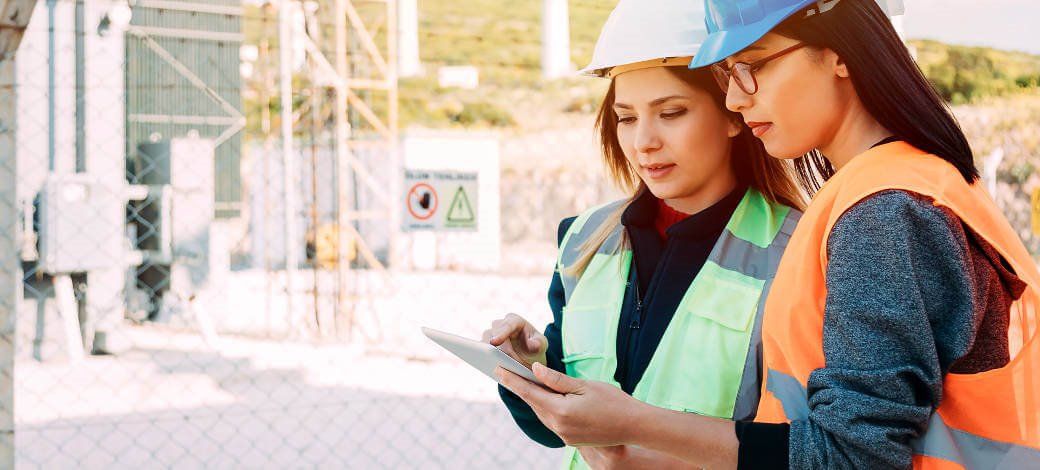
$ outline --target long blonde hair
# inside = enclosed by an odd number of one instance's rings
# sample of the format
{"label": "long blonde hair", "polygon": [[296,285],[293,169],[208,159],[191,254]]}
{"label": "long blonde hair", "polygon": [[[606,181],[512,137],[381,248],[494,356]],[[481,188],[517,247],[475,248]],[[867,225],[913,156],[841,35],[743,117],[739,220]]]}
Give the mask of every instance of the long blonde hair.
{"label": "long blonde hair", "polygon": [[[695,88],[708,91],[716,105],[742,127],[741,133],[732,139],[731,164],[738,184],[750,186],[764,195],[767,200],[801,210],[805,208],[806,192],[796,182],[791,163],[769,156],[761,141],[754,137],[738,113],[731,112],[725,108],[725,94],[717,85],[707,68],[689,69],[682,67],[665,67],[669,72]],[[592,236],[579,247],[580,254],[576,263],[566,269],[565,274],[576,277],[583,273],[600,247],[621,222],[621,216],[631,203],[648,190],[628,161],[620,145],[617,134],[618,119],[613,109],[615,98],[615,83],[612,81],[597,113],[596,128],[599,133],[604,162],[614,184],[630,195],[629,199],[614,210]],[[619,248],[628,247],[627,233],[623,235]]]}

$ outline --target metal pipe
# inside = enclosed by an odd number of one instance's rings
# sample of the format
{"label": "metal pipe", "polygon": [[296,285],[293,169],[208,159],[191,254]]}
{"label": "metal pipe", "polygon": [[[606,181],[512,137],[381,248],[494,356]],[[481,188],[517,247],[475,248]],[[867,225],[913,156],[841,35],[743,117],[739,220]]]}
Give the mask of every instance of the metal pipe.
{"label": "metal pipe", "polygon": [[311,266],[312,276],[312,292],[314,323],[319,336],[322,332],[319,303],[319,243],[318,186],[318,180],[317,176],[318,170],[317,134],[320,128],[318,108],[319,99],[318,98],[319,88],[312,83],[310,101],[310,112],[311,116],[309,137],[310,149],[310,160],[311,198],[309,210],[313,240],[312,262]]}
{"label": "metal pipe", "polygon": [[49,171],[54,172],[56,165],[56,60],[56,12],[57,0],[48,0],[47,4],[48,14],[48,165]]}
{"label": "metal pipe", "polygon": [[168,115],[164,114],[160,115],[154,114],[129,114],[126,119],[131,122],[138,123],[169,124],[204,125],[225,126],[232,126],[241,122],[242,118],[235,116],[228,116]]}
{"label": "metal pipe", "polygon": [[205,13],[236,16],[244,16],[244,10],[241,6],[223,5],[211,5],[203,3],[163,0],[137,0],[135,7],[199,13]]}
{"label": "metal pipe", "polygon": [[85,9],[84,0],[77,0],[75,4],[75,125],[75,171],[78,173],[86,171],[85,117],[86,113],[85,92],[85,66]]}
{"label": "metal pipe", "polygon": [[265,288],[264,293],[264,315],[267,334],[272,335],[273,323],[271,307],[272,287],[271,279],[272,267],[271,252],[269,245],[271,238],[271,216],[272,212],[271,181],[272,170],[271,165],[273,141],[271,122],[271,97],[269,92],[274,86],[274,79],[270,71],[271,60],[270,53],[270,43],[267,38],[271,35],[269,20],[270,9],[266,6],[261,9],[263,38],[260,44],[260,60],[262,84],[260,88],[260,102],[262,106],[261,128],[263,135],[263,151],[259,152],[263,159],[261,168],[262,172],[261,194],[263,201],[263,222],[261,230],[263,235],[263,242],[261,248],[264,271]]}
{"label": "metal pipe", "polygon": [[292,22],[292,3],[287,0],[282,0],[279,5],[279,49],[281,120],[283,168],[283,198],[285,217],[285,244],[287,313],[290,319],[290,325],[295,325],[294,300],[295,272],[299,262],[295,248],[297,239],[296,229],[295,170],[293,159],[293,112],[292,89]]}
{"label": "metal pipe", "polygon": [[[348,236],[344,226],[349,223],[346,212],[350,206],[345,186],[348,172],[348,159],[350,158],[348,117],[347,98],[348,89],[345,80],[349,74],[346,44],[347,40],[346,4],[348,0],[335,0],[335,70],[337,77],[335,100],[335,144],[336,158],[335,185],[337,192],[336,203],[337,257],[336,308],[334,314],[336,334],[339,334],[340,318],[351,309],[347,305],[348,300],[346,283],[349,276],[350,262],[345,255],[348,244],[354,240]],[[345,322],[348,336],[352,330],[353,318],[347,318]]]}
{"label": "metal pipe", "polygon": [[[386,190],[385,197],[386,201],[394,201],[395,195],[403,194],[403,182],[401,176],[403,172],[399,150],[399,118],[398,67],[399,61],[397,56],[400,52],[399,35],[396,29],[399,23],[397,5],[393,2],[387,2],[387,22],[388,26],[387,41],[388,62],[390,66],[385,79],[388,86],[388,107],[387,126],[389,130],[390,183]],[[390,224],[388,231],[389,235],[386,263],[391,266],[394,262],[394,255],[400,243],[399,232],[401,224],[400,217],[401,212],[395,209],[395,205],[391,202],[385,207]]]}
{"label": "metal pipe", "polygon": [[245,36],[241,33],[204,31],[176,28],[153,27],[141,26],[133,26],[131,33],[139,36],[144,35],[155,37],[163,37],[183,39],[209,40],[223,42],[243,42]]}

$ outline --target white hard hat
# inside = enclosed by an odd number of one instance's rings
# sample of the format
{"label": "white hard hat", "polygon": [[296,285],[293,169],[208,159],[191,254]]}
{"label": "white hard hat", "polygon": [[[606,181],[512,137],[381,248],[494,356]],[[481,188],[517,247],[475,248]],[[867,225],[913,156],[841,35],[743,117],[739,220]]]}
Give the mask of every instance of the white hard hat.
{"label": "white hard hat", "polygon": [[698,0],[620,0],[604,25],[594,49],[591,63],[578,73],[586,75],[604,77],[616,75],[618,71],[611,72],[615,67],[624,66],[625,71],[653,66],[687,65],[707,35],[705,23],[703,2]]}

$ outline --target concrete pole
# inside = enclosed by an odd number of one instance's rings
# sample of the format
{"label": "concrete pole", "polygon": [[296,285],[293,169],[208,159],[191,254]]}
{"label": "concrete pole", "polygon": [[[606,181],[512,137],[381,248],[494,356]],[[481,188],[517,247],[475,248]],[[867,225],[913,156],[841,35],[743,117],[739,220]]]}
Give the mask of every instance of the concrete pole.
{"label": "concrete pole", "polygon": [[[398,0],[397,14],[398,18],[398,76],[403,77],[414,77],[422,74],[418,29],[418,13],[417,0]],[[389,9],[394,5],[388,4]]]}
{"label": "concrete pole", "polygon": [[998,147],[985,158],[982,174],[985,183],[988,190],[995,201],[997,200],[997,175],[999,167],[1003,160],[1005,155],[1003,148]]}
{"label": "concrete pole", "polygon": [[905,9],[903,0],[877,0],[878,4],[885,13],[891,20],[893,26],[900,38],[904,42],[906,41],[905,34],[904,23]]}
{"label": "concrete pole", "polygon": [[291,0],[282,0],[279,5],[279,50],[281,118],[283,169],[283,201],[285,217],[285,245],[287,314],[291,328],[299,327],[294,310],[295,273],[299,263],[297,254],[298,238],[296,231],[296,173],[293,152],[293,134],[292,67],[293,55],[292,21],[294,13]]}
{"label": "concrete pole", "polygon": [[543,77],[549,79],[559,78],[571,74],[569,35],[569,17],[567,0],[544,0],[543,6],[542,65]]}
{"label": "concrete pole", "polygon": [[14,57],[22,36],[34,10],[36,0],[0,0],[0,10],[5,13],[0,19],[0,36],[6,39],[0,43],[0,468],[15,468],[14,384],[15,348],[17,309],[21,302],[23,281],[19,255],[19,208],[17,192],[16,117],[15,69]]}
{"label": "concrete pole", "polygon": [[15,150],[15,98],[14,85],[15,79],[13,54],[0,57],[0,163],[0,232],[0,468],[14,468],[14,441],[15,435],[13,416],[14,386],[13,382],[16,311],[21,299],[22,285],[22,272],[19,260],[19,230],[18,201],[16,189],[17,179],[17,162]]}
{"label": "concrete pole", "polygon": [[[81,19],[83,28],[77,32],[77,42],[82,41],[82,55],[77,47],[77,78],[77,92],[83,91],[82,95],[77,97],[77,171],[86,172],[96,175],[108,190],[121,193],[126,185],[125,130],[125,82],[123,73],[112,74],[111,70],[123,70],[125,66],[125,33],[127,25],[117,22],[111,24],[108,32],[103,35],[96,34],[95,26],[117,2],[85,1]],[[87,320],[84,326],[86,343],[94,353],[118,354],[129,348],[130,342],[123,328],[127,278],[127,263],[124,259],[124,251],[110,253],[111,267],[89,271],[86,298]],[[105,209],[120,212],[113,220],[122,220],[125,204],[121,199],[118,206]]]}
{"label": "concrete pole", "polygon": [[906,41],[905,35],[904,20],[904,16],[900,15],[900,16],[891,17],[891,21],[895,29],[901,40]]}

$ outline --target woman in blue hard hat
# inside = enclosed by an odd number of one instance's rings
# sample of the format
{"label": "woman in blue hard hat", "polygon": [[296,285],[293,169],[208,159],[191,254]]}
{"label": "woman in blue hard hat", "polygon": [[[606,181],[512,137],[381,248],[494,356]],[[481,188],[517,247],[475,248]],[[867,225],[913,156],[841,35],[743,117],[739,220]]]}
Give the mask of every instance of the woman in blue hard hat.
{"label": "woman in blue hard hat", "polygon": [[[543,364],[570,375],[610,384],[642,401],[671,409],[730,419],[749,419],[755,415],[760,393],[759,319],[765,292],[799,213],[803,198],[786,164],[767,155],[737,114],[725,110],[724,95],[707,69],[688,69],[693,52],[706,35],[701,6],[687,0],[622,0],[605,23],[586,74],[612,80],[596,121],[605,161],[615,183],[629,191],[630,198],[593,208],[560,224],[558,267],[548,294],[555,320],[542,332],[523,318],[512,314],[495,322],[483,337],[523,362]],[[669,463],[641,449],[567,449],[567,468],[597,467],[617,457],[626,466],[658,467]],[[522,430],[536,441],[555,448],[564,444],[522,400],[503,390],[502,398]]]}
{"label": "woman in blue hard hat", "polygon": [[792,236],[767,301],[763,326],[763,396],[755,422],[736,423],[647,406],[598,383],[575,379],[535,365],[535,372],[556,394],[500,370],[503,383],[532,405],[539,418],[571,445],[633,445],[670,454],[709,468],[1040,468],[1040,273],[1016,234],[978,182],[971,149],[953,117],[915,65],[879,5],[872,0],[706,0],[709,35],[691,66],[710,66],[727,94],[727,108],[741,114],[774,157],[796,158],[804,182],[824,181]]}

